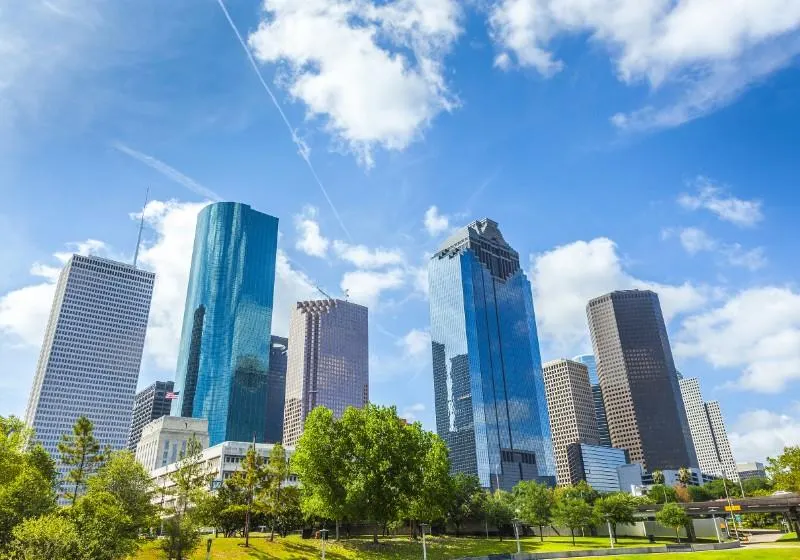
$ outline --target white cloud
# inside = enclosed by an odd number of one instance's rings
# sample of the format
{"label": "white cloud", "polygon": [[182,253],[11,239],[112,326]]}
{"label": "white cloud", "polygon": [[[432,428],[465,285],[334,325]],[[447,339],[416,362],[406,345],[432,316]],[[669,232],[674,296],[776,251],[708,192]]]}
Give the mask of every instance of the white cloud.
{"label": "white cloud", "polygon": [[351,245],[343,241],[335,240],[333,246],[334,250],[337,256],[342,260],[350,262],[360,269],[372,269],[395,265],[402,265],[405,260],[403,253],[399,250],[395,249],[386,249],[382,248],[370,249],[363,245]]}
{"label": "white cloud", "polygon": [[712,212],[720,219],[734,224],[741,227],[751,227],[763,220],[762,205],[761,201],[755,200],[744,200],[726,194],[725,189],[715,184],[707,178],[700,176],[693,183],[697,190],[696,196],[684,193],[679,196],[678,203],[683,207],[692,211],[702,209]]}
{"label": "white cloud", "polygon": [[322,236],[319,224],[316,220],[317,213],[317,209],[308,205],[300,215],[296,215],[294,219],[296,229],[299,236],[295,246],[299,250],[311,256],[320,257],[325,257],[330,243],[328,239]]}
{"label": "white cloud", "polygon": [[560,34],[588,35],[592,41],[605,47],[614,60],[619,79],[628,84],[647,80],[653,90],[661,90],[668,99],[661,107],[649,106],[626,115],[621,113],[611,118],[614,125],[636,129],[676,126],[730,103],[751,84],[789,64],[800,49],[797,31],[800,27],[800,4],[794,0],[737,1],[735,6],[722,7],[722,2],[710,0],[682,0],[674,3],[661,0],[497,0],[491,12],[490,23],[493,36],[500,50],[495,65],[509,69],[514,61],[521,66],[534,68],[545,76],[552,76],[565,66],[551,48]]}
{"label": "white cloud", "polygon": [[443,232],[448,230],[450,226],[449,217],[445,215],[440,214],[437,206],[432,206],[425,212],[424,221],[424,225],[429,235],[434,236],[441,234]]}
{"label": "white cloud", "polygon": [[443,60],[460,34],[461,11],[457,0],[395,0],[387,2],[368,0],[263,0],[264,19],[248,41],[257,59],[265,63],[282,63],[288,67],[282,79],[292,97],[306,105],[309,116],[325,118],[325,127],[361,158],[366,165],[372,165],[372,153],[376,147],[402,151],[440,112],[453,110],[458,102],[448,89],[444,75]]}
{"label": "white cloud", "polygon": [[701,357],[715,367],[741,369],[741,374],[735,385],[740,389],[765,393],[777,393],[783,390],[792,382],[800,379],[800,295],[787,288],[771,287],[746,289],[717,307],[684,319],[681,327],[673,342],[673,349],[677,357]]}
{"label": "white cloud", "polygon": [[405,354],[411,358],[417,358],[430,357],[430,335],[428,331],[417,329],[413,329],[397,341],[397,345],[403,348]]}
{"label": "white cloud", "polygon": [[580,240],[533,257],[531,274],[534,291],[534,302],[540,335],[555,355],[573,355],[590,350],[585,307],[590,299],[615,290],[632,289],[650,289],[658,293],[666,322],[677,315],[701,308],[714,294],[714,290],[704,286],[696,286],[688,282],[680,285],[668,285],[638,279],[625,272],[614,241],[606,238],[598,238],[588,242]]}
{"label": "white cloud", "polygon": [[420,414],[426,411],[426,406],[422,403],[416,403],[409,406],[404,407],[399,415],[400,417],[405,419],[410,422],[415,422],[419,420],[419,414]]}
{"label": "white cloud", "polygon": [[[716,253],[732,266],[746,268],[753,271],[763,268],[767,263],[764,248],[745,249],[738,243],[726,244],[715,239],[701,229],[695,227],[683,228],[678,233],[679,240],[686,252],[693,256],[703,252],[709,252]],[[666,229],[662,234],[663,239],[670,237],[674,231]]]}
{"label": "white cloud", "polygon": [[372,308],[377,305],[380,295],[385,291],[396,290],[404,286],[406,282],[406,275],[403,269],[393,268],[383,272],[357,270],[345,273],[342,278],[340,285],[341,289],[349,294],[350,299],[355,302]]}
{"label": "white cloud", "polygon": [[786,446],[800,445],[800,418],[787,414],[780,414],[770,410],[758,409],[746,412],[740,416],[728,435],[730,440],[734,455],[738,462],[748,462],[755,461],[764,462],[767,457],[777,457]]}

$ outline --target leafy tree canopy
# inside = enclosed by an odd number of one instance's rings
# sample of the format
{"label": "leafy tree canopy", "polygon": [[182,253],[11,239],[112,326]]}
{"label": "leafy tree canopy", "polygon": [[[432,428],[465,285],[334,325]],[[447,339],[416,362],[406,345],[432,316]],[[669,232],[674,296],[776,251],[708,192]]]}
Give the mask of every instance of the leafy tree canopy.
{"label": "leafy tree canopy", "polygon": [[800,493],[800,446],[794,446],[792,447],[786,447],[781,455],[775,458],[769,458],[768,461],[767,471],[773,482],[775,489]]}

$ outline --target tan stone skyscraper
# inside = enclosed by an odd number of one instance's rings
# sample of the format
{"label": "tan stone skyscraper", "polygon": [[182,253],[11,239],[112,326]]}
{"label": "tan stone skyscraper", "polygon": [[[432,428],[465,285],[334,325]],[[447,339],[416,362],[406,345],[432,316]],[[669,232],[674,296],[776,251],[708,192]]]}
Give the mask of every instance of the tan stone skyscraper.
{"label": "tan stone skyscraper", "polygon": [[543,368],[545,386],[556,467],[557,482],[560,486],[576,483],[580,478],[577,473],[573,473],[569,463],[567,449],[570,444],[583,443],[599,446],[599,437],[595,415],[593,397],[587,365],[564,358],[544,363]]}
{"label": "tan stone skyscraper", "polygon": [[365,407],[369,399],[368,360],[368,311],[366,307],[342,300],[326,299],[324,300],[298,302],[291,315],[287,361],[283,445],[296,445],[302,433],[305,420],[311,410],[318,406],[324,406],[332,410],[338,419],[348,406]]}
{"label": "tan stone skyscraper", "polygon": [[614,292],[591,300],[586,308],[598,372],[613,447],[627,449],[632,463],[640,463],[649,471],[698,466],[658,296],[654,292],[645,290],[628,290]]}

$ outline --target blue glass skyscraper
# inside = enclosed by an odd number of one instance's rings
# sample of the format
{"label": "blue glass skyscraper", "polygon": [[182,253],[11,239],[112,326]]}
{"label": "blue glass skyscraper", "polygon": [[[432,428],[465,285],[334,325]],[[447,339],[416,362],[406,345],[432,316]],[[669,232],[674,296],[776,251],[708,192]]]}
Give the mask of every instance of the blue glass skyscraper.
{"label": "blue glass skyscraper", "polygon": [[485,219],[470,224],[450,237],[429,262],[429,272],[432,350],[437,431],[449,447],[453,471],[476,475],[484,487],[510,490],[519,480],[537,480],[555,484],[555,467],[531,286],[520,266],[518,253],[507,244],[494,221]]}
{"label": "blue glass skyscraper", "polygon": [[179,394],[172,406],[172,416],[202,417],[208,420],[210,446],[226,441],[265,441],[271,327],[279,219],[253,210],[246,204],[223,202],[206,206],[198,216],[177,368],[175,389]]}
{"label": "blue glass skyscraper", "polygon": [[590,382],[592,389],[595,413],[598,431],[600,445],[604,446],[611,447],[611,441],[609,433],[608,424],[602,393],[602,389],[598,377],[596,361],[594,355],[590,354],[575,356],[574,361],[584,364],[588,368]]}

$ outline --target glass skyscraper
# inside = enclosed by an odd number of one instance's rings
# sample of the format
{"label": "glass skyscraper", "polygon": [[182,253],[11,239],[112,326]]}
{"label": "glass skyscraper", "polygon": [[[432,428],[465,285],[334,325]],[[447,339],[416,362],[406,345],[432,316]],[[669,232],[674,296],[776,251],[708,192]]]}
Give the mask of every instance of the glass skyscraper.
{"label": "glass skyscraper", "polygon": [[453,234],[430,260],[429,271],[432,350],[437,431],[449,447],[453,471],[476,475],[484,487],[511,490],[518,481],[535,479],[555,484],[555,466],[531,288],[530,283],[520,267],[519,255],[506,243],[494,220],[484,219],[472,223]]}
{"label": "glass skyscraper", "polygon": [[266,422],[266,443],[278,443],[282,441],[285,400],[288,342],[288,338],[272,335],[271,340],[271,345],[268,378],[268,396]]}
{"label": "glass skyscraper", "polygon": [[76,255],[72,256],[60,274],[26,413],[26,424],[35,431],[35,438],[56,460],[62,475],[67,471],[59,462],[57,446],[63,434],[71,432],[73,425],[79,416],[86,415],[94,423],[94,434],[102,445],[118,451],[126,447],[148,320],[155,275],[126,264],[94,256]]}
{"label": "glass skyscraper", "polygon": [[279,219],[256,211],[244,204],[223,202],[206,206],[198,216],[178,360],[175,389],[179,394],[172,406],[172,415],[207,418],[211,446],[226,441],[265,441],[271,327]]}
{"label": "glass skyscraper", "polygon": [[596,421],[600,445],[604,446],[611,447],[611,442],[602,391],[597,371],[596,361],[594,355],[590,354],[576,356],[573,360],[583,364],[587,367],[592,390]]}

